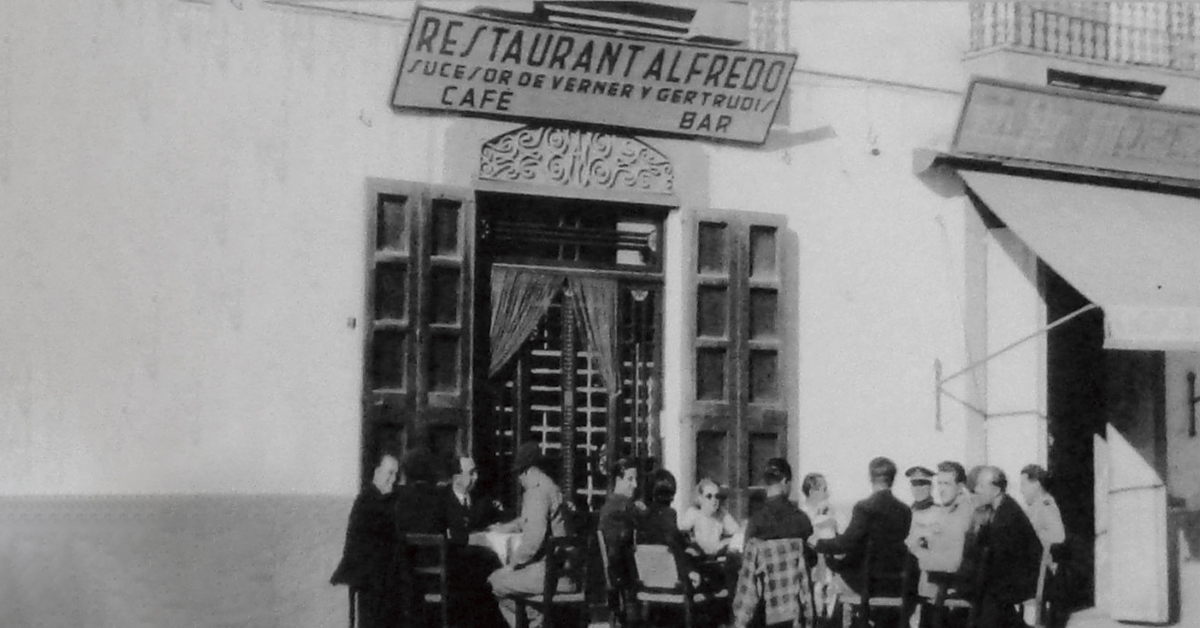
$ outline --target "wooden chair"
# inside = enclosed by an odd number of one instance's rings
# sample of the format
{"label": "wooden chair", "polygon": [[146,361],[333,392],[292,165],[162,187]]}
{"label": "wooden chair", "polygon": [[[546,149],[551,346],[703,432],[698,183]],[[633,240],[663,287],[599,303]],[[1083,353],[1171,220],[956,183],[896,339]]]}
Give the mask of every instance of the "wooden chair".
{"label": "wooden chair", "polygon": [[717,604],[727,604],[731,597],[727,588],[709,592],[696,591],[690,577],[692,571],[690,558],[685,552],[663,545],[635,545],[635,572],[634,599],[638,606],[639,623],[645,624],[653,607],[663,607],[681,610],[683,614],[683,624],[685,628],[694,628],[697,610]]}
{"label": "wooden chair", "polygon": [[[417,589],[421,594],[420,601],[422,607],[437,607],[441,628],[449,628],[449,576],[447,572],[448,550],[447,537],[443,534],[405,534],[405,545],[410,551],[410,555],[415,561],[412,571]],[[424,557],[421,548],[436,548],[436,564],[419,564]],[[428,585],[430,580],[434,581],[433,586]]]}
{"label": "wooden chair", "polygon": [[[947,611],[957,609],[966,609],[967,617],[965,628],[975,628],[977,621],[979,599],[986,580],[986,572],[980,568],[974,570],[969,596],[950,595],[945,583],[938,587],[932,606],[933,614],[932,628],[943,628]],[[984,547],[978,559],[977,564],[987,566],[990,554],[990,548]]]}
{"label": "wooden chair", "polygon": [[[861,580],[864,589],[860,592],[846,591],[840,592],[839,601],[842,606],[842,618],[843,628],[851,628],[857,624],[857,628],[868,628],[870,624],[870,616],[872,608],[895,608],[899,614],[897,628],[907,627],[909,611],[912,607],[912,601],[908,593],[910,575],[909,561],[905,560],[898,573],[872,576],[871,568],[877,559],[878,550],[873,539],[868,539],[861,567]],[[878,596],[874,593],[884,587],[891,588],[899,592],[897,595]]]}
{"label": "wooden chair", "polygon": [[1049,622],[1047,609],[1048,601],[1046,594],[1047,583],[1053,576],[1052,569],[1054,562],[1050,557],[1050,551],[1045,551],[1040,566],[1035,597],[1025,602],[1022,609],[1023,613],[1027,609],[1032,606],[1034,628],[1047,628]]}
{"label": "wooden chair", "polygon": [[936,628],[944,628],[946,614],[950,611],[964,608],[968,615],[966,628],[975,628],[976,604],[971,600],[961,597],[950,595],[946,585],[942,584],[937,586],[936,592],[931,604],[932,616],[931,627]]}
{"label": "wooden chair", "polygon": [[606,595],[605,601],[611,616],[611,623],[614,628],[620,628],[626,623],[627,595],[627,590],[617,588],[612,579],[610,562],[607,545],[602,530],[596,529],[596,536],[603,569],[603,578]]}
{"label": "wooden chair", "polygon": [[[546,542],[545,561],[546,565],[543,583],[543,593],[538,595],[517,597],[517,628],[527,628],[527,607],[535,607],[546,616],[547,625],[552,625],[553,611],[564,609],[578,613],[580,625],[587,626],[589,619],[586,591],[588,544],[586,540],[588,536],[553,537]],[[559,583],[564,579],[570,583],[571,591],[559,591]]]}

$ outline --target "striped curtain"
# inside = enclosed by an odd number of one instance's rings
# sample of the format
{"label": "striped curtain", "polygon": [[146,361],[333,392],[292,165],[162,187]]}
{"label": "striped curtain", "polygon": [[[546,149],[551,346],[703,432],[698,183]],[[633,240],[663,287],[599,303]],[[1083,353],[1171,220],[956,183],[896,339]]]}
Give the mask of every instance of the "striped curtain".
{"label": "striped curtain", "polygon": [[570,296],[579,319],[583,322],[589,351],[596,363],[601,378],[610,397],[620,393],[619,360],[617,341],[618,307],[618,287],[615,279],[570,276],[567,280]]}
{"label": "striped curtain", "polygon": [[495,375],[516,355],[530,334],[534,332],[563,284],[563,276],[503,267],[494,267],[491,276],[491,305],[492,313],[489,337],[491,352],[489,376]]}

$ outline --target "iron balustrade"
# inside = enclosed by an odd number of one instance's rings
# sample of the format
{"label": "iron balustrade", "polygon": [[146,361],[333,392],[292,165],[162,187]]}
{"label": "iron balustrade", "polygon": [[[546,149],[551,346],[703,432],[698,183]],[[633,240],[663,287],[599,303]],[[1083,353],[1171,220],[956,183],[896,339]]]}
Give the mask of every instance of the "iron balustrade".
{"label": "iron balustrade", "polygon": [[975,53],[1003,48],[1023,50],[1105,64],[1157,68],[1191,73],[1200,71],[1200,17],[1200,5],[1184,2],[1073,2],[977,2],[970,5],[970,52]]}

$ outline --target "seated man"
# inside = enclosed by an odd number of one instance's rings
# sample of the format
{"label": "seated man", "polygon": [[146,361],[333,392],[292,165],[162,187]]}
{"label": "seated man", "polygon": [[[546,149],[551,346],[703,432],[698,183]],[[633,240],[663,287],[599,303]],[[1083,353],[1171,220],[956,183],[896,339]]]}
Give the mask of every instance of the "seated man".
{"label": "seated man", "polygon": [[501,566],[497,554],[489,548],[469,544],[470,533],[484,529],[490,523],[496,509],[487,500],[474,500],[472,494],[478,475],[474,460],[469,457],[454,457],[450,484],[443,489],[449,542],[448,566],[452,601],[450,608],[452,624],[464,626],[495,626],[501,621],[491,600],[490,588],[487,583],[488,576]]}
{"label": "seated man", "polygon": [[615,611],[620,611],[619,595],[631,585],[633,574],[633,537],[637,519],[646,509],[645,505],[633,499],[638,483],[638,469],[634,460],[620,459],[613,464],[610,475],[612,489],[599,513],[598,527],[604,539],[608,562],[608,578],[611,585],[609,592],[609,605]]}
{"label": "seated man", "polygon": [[[734,627],[741,628],[751,625],[772,625],[800,622],[803,608],[807,607],[806,625],[813,625],[812,604],[807,573],[809,565],[805,542],[812,535],[813,527],[808,516],[789,500],[793,470],[784,458],[768,459],[764,472],[766,499],[751,517],[746,527],[745,563],[740,571],[733,605]],[[779,543],[755,543],[755,541],[772,541],[790,539]]]}
{"label": "seated man", "polygon": [[[520,542],[514,551],[509,565],[495,571],[488,579],[505,620],[513,628],[517,625],[517,597],[537,595],[543,593],[546,564],[543,549],[547,538],[565,536],[564,501],[560,490],[542,467],[546,465],[537,443],[530,442],[521,445],[515,456],[514,469],[524,492],[519,518],[497,529],[521,533]],[[531,606],[528,610],[528,628],[540,628],[543,620],[542,613]]]}
{"label": "seated man", "polygon": [[766,484],[766,500],[756,513],[748,521],[745,536],[747,540],[754,539],[768,540],[788,538],[807,539],[813,532],[813,526],[808,516],[789,499],[792,485],[792,470],[789,463],[783,458],[772,458],[767,463],[764,477]]}
{"label": "seated man", "polygon": [[393,500],[393,491],[399,466],[397,458],[388,452],[380,456],[371,481],[364,487],[352,506],[347,529],[343,556],[330,580],[333,585],[345,584],[351,588],[352,600],[356,597],[358,624],[361,628],[390,628],[398,625],[399,615],[395,597],[390,594],[396,584],[395,558],[398,542],[396,533]]}
{"label": "seated man", "polygon": [[[816,552],[828,555],[845,555],[839,559],[830,556],[827,563],[847,588],[856,593],[863,593],[868,576],[872,581],[872,596],[894,596],[900,594],[897,577],[904,566],[908,553],[904,543],[911,524],[911,510],[890,492],[897,470],[894,462],[884,457],[878,457],[869,462],[869,476],[873,492],[871,496],[856,503],[846,530],[835,538],[818,540],[815,545]],[[864,574],[862,568],[868,544],[874,548],[869,574]]]}
{"label": "seated man", "polygon": [[1020,491],[1028,510],[1028,516],[1042,545],[1044,558],[1048,562],[1051,546],[1065,542],[1066,537],[1064,526],[1059,509],[1053,497],[1047,490],[1045,485],[1048,477],[1047,471],[1039,465],[1031,464],[1025,466],[1021,471],[1021,480]]}
{"label": "seated man", "polygon": [[940,590],[948,596],[963,586],[957,580],[966,536],[972,520],[974,506],[965,485],[966,474],[961,464],[953,461],[943,461],[937,465],[935,479],[938,504],[923,510],[925,515],[914,514],[913,525],[906,543],[918,563],[919,569],[916,591],[923,599],[921,609],[921,625],[931,625],[933,610],[929,604]]}
{"label": "seated man", "polygon": [[920,593],[926,597],[932,597],[934,583],[953,587],[950,576],[959,570],[966,535],[971,523],[974,506],[965,485],[966,472],[958,462],[944,461],[937,465],[936,490],[940,504],[929,509],[930,514],[920,527],[915,522],[907,541],[909,548],[918,561],[921,570]]}
{"label": "seated man", "polygon": [[964,557],[964,566],[970,565],[975,571],[968,577],[979,588],[971,591],[978,601],[977,628],[1024,628],[1025,624],[1017,608],[1020,603],[1035,596],[1041,555],[1041,545],[1027,516],[1015,500],[1006,494],[1007,478],[999,467],[985,466],[974,470],[968,477],[968,484],[975,496],[977,529],[972,533],[973,539],[968,541]]}
{"label": "seated man", "polygon": [[1065,551],[1066,533],[1059,509],[1054,498],[1047,490],[1048,474],[1044,468],[1036,464],[1030,464],[1021,469],[1020,492],[1027,507],[1027,514],[1042,545],[1042,560],[1040,569],[1048,570],[1048,577],[1044,584],[1043,595],[1048,604],[1048,625],[1056,627],[1067,619],[1062,609],[1071,586],[1064,580],[1065,570],[1059,566],[1059,558]]}

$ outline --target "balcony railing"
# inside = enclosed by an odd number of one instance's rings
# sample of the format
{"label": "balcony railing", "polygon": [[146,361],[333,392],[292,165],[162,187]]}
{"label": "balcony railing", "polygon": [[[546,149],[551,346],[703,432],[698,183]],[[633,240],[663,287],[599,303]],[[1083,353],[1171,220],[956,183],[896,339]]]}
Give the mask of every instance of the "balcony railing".
{"label": "balcony railing", "polygon": [[979,52],[999,48],[1013,48],[1101,63],[1159,68],[1194,73],[1200,70],[1200,5],[1184,2],[976,2],[971,5],[971,52]]}

